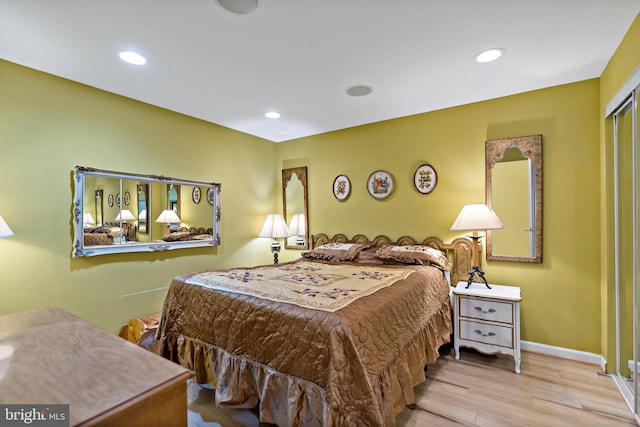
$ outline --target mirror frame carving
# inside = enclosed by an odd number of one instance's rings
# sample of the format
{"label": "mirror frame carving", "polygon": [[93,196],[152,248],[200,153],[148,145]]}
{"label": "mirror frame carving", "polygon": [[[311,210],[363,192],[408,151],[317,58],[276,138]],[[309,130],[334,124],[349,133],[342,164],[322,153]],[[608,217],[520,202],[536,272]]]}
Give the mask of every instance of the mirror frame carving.
{"label": "mirror frame carving", "polygon": [[[76,166],[74,176],[75,187],[74,191],[73,222],[74,231],[73,252],[73,257],[93,256],[117,253],[152,252],[186,248],[216,246],[221,244],[220,230],[221,214],[221,184],[168,177],[155,175],[139,174],[97,169],[88,167]],[[123,244],[88,246],[84,246],[84,230],[83,219],[85,189],[84,184],[86,175],[93,176],[100,176],[110,178],[136,180],[142,185],[154,183],[196,186],[213,189],[212,224],[212,239],[164,242],[149,242],[130,244]],[[151,233],[152,223],[151,218],[160,214],[151,212],[150,201],[147,196],[147,222],[148,232]]]}
{"label": "mirror frame carving", "polygon": [[283,205],[283,216],[287,222],[287,215],[286,190],[288,182],[289,182],[295,173],[302,184],[303,188],[305,224],[306,228],[305,241],[305,245],[286,245],[287,239],[285,239],[285,249],[291,249],[308,250],[310,247],[310,238],[308,212],[308,195],[307,191],[308,186],[307,179],[307,166],[301,167],[282,169],[282,183]]}
{"label": "mirror frame carving", "polygon": [[529,136],[492,140],[485,141],[485,201],[488,207],[492,209],[492,171],[496,163],[501,159],[508,148],[514,146],[518,148],[523,156],[530,159],[535,168],[535,206],[534,210],[535,218],[535,257],[526,257],[502,255],[495,255],[492,251],[492,231],[487,229],[486,238],[486,256],[487,260],[529,263],[542,263],[543,233],[543,200],[542,196],[543,180],[542,153],[542,135],[531,135]]}

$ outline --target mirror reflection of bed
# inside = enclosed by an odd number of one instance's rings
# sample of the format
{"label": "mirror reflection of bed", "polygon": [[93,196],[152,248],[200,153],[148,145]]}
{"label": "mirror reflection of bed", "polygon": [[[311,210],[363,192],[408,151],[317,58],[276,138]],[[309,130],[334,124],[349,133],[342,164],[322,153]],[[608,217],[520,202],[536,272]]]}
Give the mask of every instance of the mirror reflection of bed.
{"label": "mirror reflection of bed", "polygon": [[394,241],[385,236],[374,237],[318,234],[313,237],[313,249],[294,261],[274,265],[186,273],[172,279],[164,304],[156,341],[149,347],[159,354],[193,371],[195,382],[215,389],[215,403],[221,407],[258,408],[261,421],[278,425],[341,425],[394,426],[396,415],[406,406],[414,405],[413,386],[425,381],[424,367],[439,358],[438,348],[450,340],[452,330],[450,282],[465,281],[471,266],[471,240],[461,237],[448,244],[436,237],[419,240],[406,236]]}

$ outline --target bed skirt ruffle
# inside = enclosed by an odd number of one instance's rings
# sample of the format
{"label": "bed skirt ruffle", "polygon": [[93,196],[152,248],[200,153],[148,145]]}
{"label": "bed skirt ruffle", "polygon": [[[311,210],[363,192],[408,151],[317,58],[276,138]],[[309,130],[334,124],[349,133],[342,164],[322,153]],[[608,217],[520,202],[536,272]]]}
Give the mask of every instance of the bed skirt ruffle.
{"label": "bed skirt ruffle", "polygon": [[[450,341],[452,328],[450,303],[447,301],[425,326],[389,364],[374,378],[369,378],[379,405],[378,413],[362,417],[356,413],[346,413],[339,402],[328,402],[324,388],[312,382],[277,371],[265,365],[194,338],[170,332],[161,338],[157,349],[160,354],[193,371],[197,384],[210,384],[215,390],[215,404],[221,407],[244,408],[258,408],[260,416],[260,421],[285,426],[359,426],[374,427],[371,423],[372,418],[376,420],[376,425],[394,427],[395,417],[404,407],[415,403],[413,388],[425,380],[424,368],[437,360],[439,347]],[[367,419],[366,425],[362,419]]]}

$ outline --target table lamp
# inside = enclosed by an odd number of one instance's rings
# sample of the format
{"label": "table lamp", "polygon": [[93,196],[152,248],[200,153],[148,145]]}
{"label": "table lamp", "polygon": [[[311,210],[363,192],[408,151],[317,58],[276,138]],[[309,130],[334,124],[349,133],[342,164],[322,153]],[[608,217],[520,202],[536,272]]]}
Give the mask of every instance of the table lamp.
{"label": "table lamp", "polygon": [[503,229],[504,225],[496,213],[484,204],[470,204],[464,206],[451,227],[451,230],[457,230],[472,231],[471,238],[473,242],[472,248],[473,266],[470,272],[468,282],[466,287],[468,289],[473,280],[475,275],[478,275],[483,281],[487,288],[491,289],[484,275],[484,272],[480,270],[479,249],[479,241],[482,237],[478,235],[478,230],[484,230]]}
{"label": "table lamp", "polygon": [[168,210],[163,210],[156,220],[155,222],[160,223],[165,223],[167,226],[167,235],[171,234],[170,233],[170,223],[180,223],[181,220],[175,211],[167,209]]}
{"label": "table lamp", "polygon": [[306,224],[305,217],[304,213],[297,213],[292,216],[290,223],[288,227],[291,236],[297,236],[296,243],[299,247],[300,246],[304,245],[304,238],[306,235]]}
{"label": "table lamp", "polygon": [[1,215],[0,218],[0,238],[4,238],[13,236],[14,234],[2,217]]}
{"label": "table lamp", "polygon": [[91,213],[87,212],[86,212],[84,213],[83,214],[83,225],[85,228],[93,226],[96,224],[94,219]]}
{"label": "table lamp", "polygon": [[274,257],[274,264],[278,264],[278,256],[281,246],[279,242],[275,239],[289,237],[291,234],[282,215],[280,214],[269,214],[266,219],[260,232],[259,233],[259,237],[269,238],[273,239],[271,247]]}

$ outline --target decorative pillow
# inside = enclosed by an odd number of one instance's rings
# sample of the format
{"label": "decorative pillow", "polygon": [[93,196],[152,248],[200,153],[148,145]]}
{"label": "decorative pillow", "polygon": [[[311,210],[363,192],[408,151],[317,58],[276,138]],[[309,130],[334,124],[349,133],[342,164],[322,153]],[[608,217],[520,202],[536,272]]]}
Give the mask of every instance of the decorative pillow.
{"label": "decorative pillow", "polygon": [[377,256],[377,252],[378,248],[376,247],[370,247],[360,251],[353,260],[354,262],[380,265],[385,264],[385,260],[382,259]]}
{"label": "decorative pillow", "polygon": [[188,240],[188,237],[192,235],[192,233],[188,231],[184,231],[182,232],[174,232],[162,238],[163,241],[169,242],[185,240]]}
{"label": "decorative pillow", "polygon": [[420,245],[411,245],[407,246],[383,246],[377,250],[376,255],[383,259],[390,259],[398,262],[411,264],[434,265],[446,271],[450,271],[450,264],[448,258],[442,251],[428,246]]}
{"label": "decorative pillow", "polygon": [[354,259],[359,252],[368,247],[368,245],[351,243],[328,243],[303,254],[303,257],[327,260],[332,261],[350,261]]}

